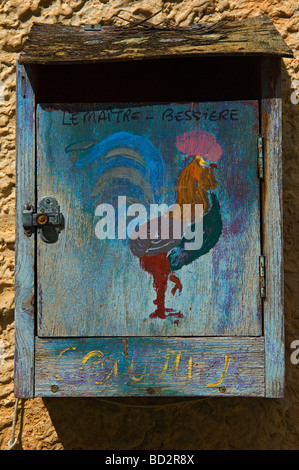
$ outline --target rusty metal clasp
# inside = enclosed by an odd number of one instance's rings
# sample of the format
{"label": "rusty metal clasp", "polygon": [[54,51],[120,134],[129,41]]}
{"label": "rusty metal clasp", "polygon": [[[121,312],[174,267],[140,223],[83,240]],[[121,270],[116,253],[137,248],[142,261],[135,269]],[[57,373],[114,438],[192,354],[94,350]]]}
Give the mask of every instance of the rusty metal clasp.
{"label": "rusty metal clasp", "polygon": [[57,201],[54,197],[48,196],[40,200],[37,208],[37,212],[35,213],[32,206],[29,204],[23,208],[22,219],[23,225],[26,236],[31,236],[35,228],[40,235],[42,240],[46,243],[55,243],[58,239],[59,234],[64,228],[64,217],[60,211],[60,207]]}

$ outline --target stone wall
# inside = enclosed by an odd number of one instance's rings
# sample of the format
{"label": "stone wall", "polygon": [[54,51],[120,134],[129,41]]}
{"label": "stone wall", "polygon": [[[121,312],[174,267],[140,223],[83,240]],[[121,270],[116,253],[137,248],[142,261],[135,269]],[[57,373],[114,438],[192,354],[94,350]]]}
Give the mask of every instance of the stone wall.
{"label": "stone wall", "polygon": [[75,25],[86,23],[97,23],[123,26],[122,22],[114,16],[118,13],[126,19],[132,15],[141,20],[162,9],[153,21],[175,26],[184,26],[203,21],[215,21],[228,16],[242,18],[267,13],[280,33],[294,53],[294,59],[284,59],[283,82],[283,150],[285,283],[286,344],[287,381],[286,397],[281,400],[235,398],[191,399],[187,400],[165,399],[33,399],[20,402],[16,432],[19,436],[18,449],[48,450],[73,449],[299,449],[299,367],[290,363],[290,343],[299,337],[299,244],[297,240],[299,231],[299,105],[291,102],[291,83],[299,78],[299,5],[297,0],[193,0],[179,1],[148,0],[142,1],[116,0],[1,0],[0,5],[0,86],[0,121],[1,150],[0,167],[0,355],[0,449],[6,449],[10,437],[14,403],[13,381],[14,327],[14,223],[15,169],[15,62],[33,22],[60,23]]}

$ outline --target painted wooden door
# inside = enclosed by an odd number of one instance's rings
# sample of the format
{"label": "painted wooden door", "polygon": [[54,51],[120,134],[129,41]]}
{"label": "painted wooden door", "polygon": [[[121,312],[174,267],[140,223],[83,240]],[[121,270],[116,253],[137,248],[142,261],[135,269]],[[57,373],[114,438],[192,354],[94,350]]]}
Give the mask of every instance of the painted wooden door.
{"label": "painted wooden door", "polygon": [[[257,171],[257,142],[259,126],[258,101],[230,102],[144,105],[40,104],[37,109],[37,201],[47,196],[55,197],[64,216],[65,226],[56,243],[45,243],[38,235],[37,252],[37,331],[39,337],[156,336],[260,336],[262,332],[262,306],[259,289],[260,223],[260,198]],[[202,210],[200,222],[191,217],[188,234],[182,230],[180,237],[147,236],[151,220],[162,221],[161,215],[151,216],[155,204],[177,205],[179,209],[188,204],[197,204]],[[170,229],[174,227],[176,218],[170,210],[168,220]]]}

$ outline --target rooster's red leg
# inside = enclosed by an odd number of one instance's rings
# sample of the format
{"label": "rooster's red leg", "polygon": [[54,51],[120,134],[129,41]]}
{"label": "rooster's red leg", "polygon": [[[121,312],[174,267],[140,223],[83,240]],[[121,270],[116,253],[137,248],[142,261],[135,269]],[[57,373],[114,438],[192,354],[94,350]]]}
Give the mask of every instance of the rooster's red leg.
{"label": "rooster's red leg", "polygon": [[176,292],[178,290],[180,293],[182,290],[182,284],[179,278],[173,274],[171,274],[169,278],[175,285],[172,289],[171,291],[174,296]]}
{"label": "rooster's red leg", "polygon": [[157,317],[162,318],[166,318],[165,309],[165,296],[167,288],[168,277],[170,272],[170,266],[169,261],[167,257],[167,253],[161,253],[154,256],[145,256],[139,260],[142,268],[153,276],[153,285],[156,292],[157,296],[154,302],[157,306],[156,311],[151,314],[150,317],[153,318]]}
{"label": "rooster's red leg", "polygon": [[[178,318],[184,317],[181,313],[169,308],[165,308],[165,296],[167,288],[167,284],[170,272],[170,264],[166,253],[161,253],[154,256],[145,256],[139,260],[142,268],[153,276],[153,286],[157,295],[154,303],[157,307],[155,311],[150,316],[150,318],[159,318],[164,319],[169,316],[174,316]],[[171,273],[170,279],[176,284],[172,290],[173,295],[177,289],[182,290],[182,285],[179,279]]]}

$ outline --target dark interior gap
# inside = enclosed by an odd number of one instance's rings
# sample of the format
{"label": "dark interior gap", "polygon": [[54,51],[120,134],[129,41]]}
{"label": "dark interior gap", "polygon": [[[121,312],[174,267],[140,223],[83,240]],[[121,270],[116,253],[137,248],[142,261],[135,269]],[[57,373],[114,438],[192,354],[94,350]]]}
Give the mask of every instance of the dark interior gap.
{"label": "dark interior gap", "polygon": [[143,60],[81,64],[47,65],[33,65],[35,80],[36,103],[85,103],[166,102],[252,100],[260,98],[260,58],[256,56],[226,56],[222,57],[187,58]]}

